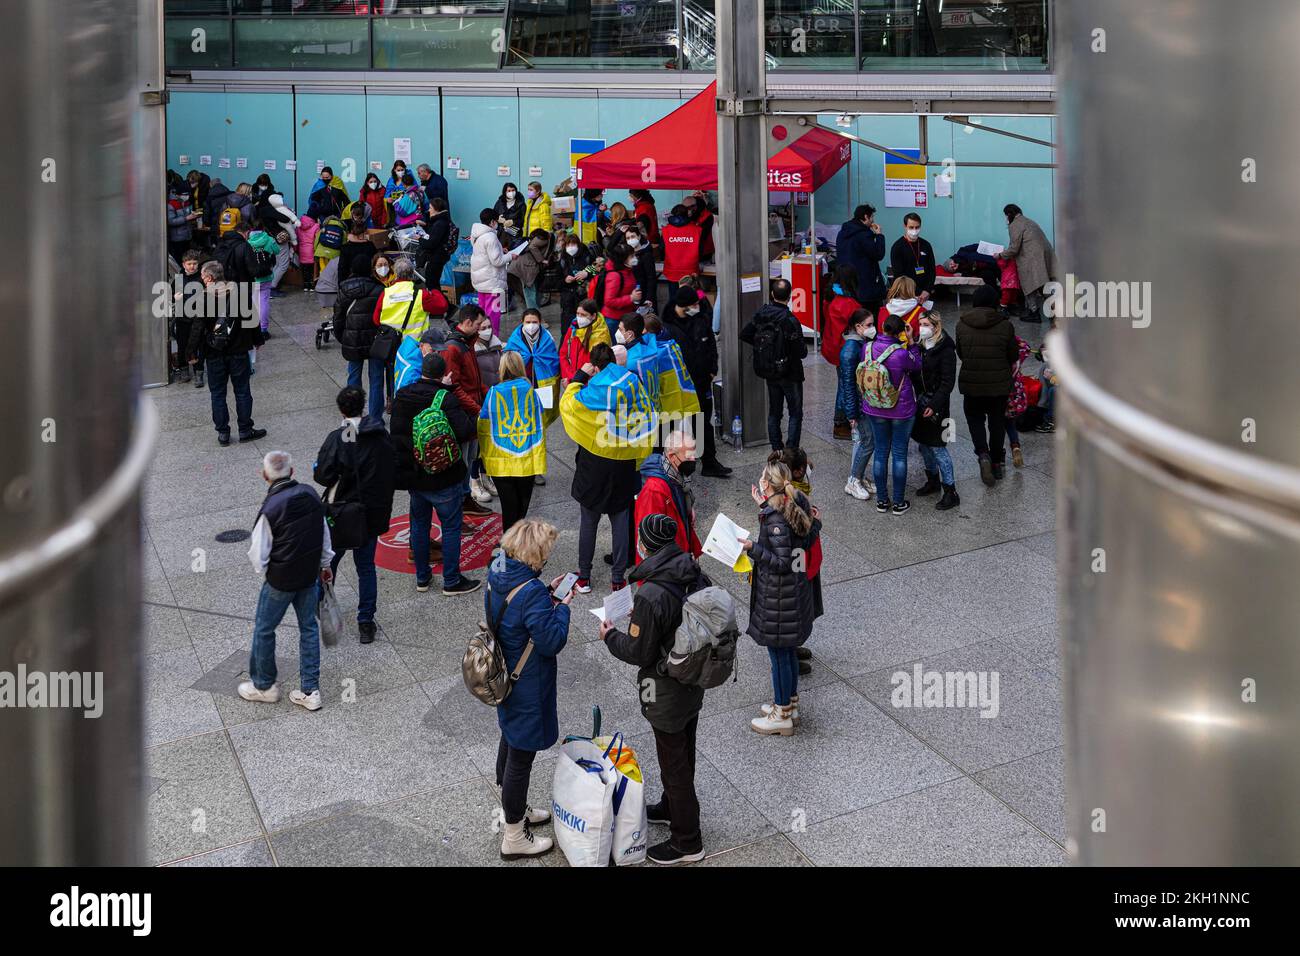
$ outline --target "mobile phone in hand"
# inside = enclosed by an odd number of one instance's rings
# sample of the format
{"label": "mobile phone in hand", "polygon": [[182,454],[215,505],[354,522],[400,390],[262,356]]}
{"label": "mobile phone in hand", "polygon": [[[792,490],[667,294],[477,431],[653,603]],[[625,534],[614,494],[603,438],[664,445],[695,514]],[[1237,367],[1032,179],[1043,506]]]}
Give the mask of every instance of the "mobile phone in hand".
{"label": "mobile phone in hand", "polygon": [[553,594],[553,598],[557,601],[562,601],[567,598],[578,578],[577,574],[573,572],[568,572],[557,586]]}

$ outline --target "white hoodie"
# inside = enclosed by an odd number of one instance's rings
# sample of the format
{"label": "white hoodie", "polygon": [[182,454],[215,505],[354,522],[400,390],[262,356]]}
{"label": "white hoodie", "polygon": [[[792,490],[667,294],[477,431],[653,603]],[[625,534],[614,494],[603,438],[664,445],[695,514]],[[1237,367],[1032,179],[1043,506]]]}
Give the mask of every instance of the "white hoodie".
{"label": "white hoodie", "polygon": [[291,245],[297,245],[296,228],[300,222],[299,218],[285,203],[283,196],[274,192],[268,199],[269,204],[282,216],[289,217],[289,221],[283,223],[282,227],[289,236]]}
{"label": "white hoodie", "polygon": [[495,231],[490,227],[481,223],[474,223],[470,235],[473,249],[471,257],[471,283],[477,293],[504,293],[507,288],[507,268],[510,258],[503,250]]}

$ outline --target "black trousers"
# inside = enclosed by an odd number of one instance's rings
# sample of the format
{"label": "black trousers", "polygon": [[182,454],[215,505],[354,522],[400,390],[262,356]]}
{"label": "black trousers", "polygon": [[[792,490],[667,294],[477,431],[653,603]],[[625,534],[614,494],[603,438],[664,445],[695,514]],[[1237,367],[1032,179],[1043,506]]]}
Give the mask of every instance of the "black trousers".
{"label": "black trousers", "polygon": [[977,456],[988,453],[994,463],[1004,463],[1006,454],[1005,445],[1006,426],[1005,413],[1007,395],[992,396],[963,396],[963,408]]}
{"label": "black trousers", "polygon": [[680,851],[688,853],[698,852],[702,847],[699,805],[694,786],[694,778],[696,763],[696,734],[698,723],[698,715],[690,720],[681,731],[674,733],[654,729],[660,772],[664,789],[663,802],[670,819],[670,843]]}
{"label": "black trousers", "polygon": [[713,407],[712,382],[707,382],[702,385],[697,382],[696,389],[701,411],[702,428],[704,432],[703,441],[703,463],[712,463],[717,461],[715,430],[711,422]]}
{"label": "black trousers", "polygon": [[[803,381],[796,382],[769,380],[766,383],[768,395],[768,409],[767,426],[769,441],[773,450],[779,450],[786,446],[799,448],[803,405]],[[789,418],[787,425],[787,436],[783,446],[781,436],[781,424],[783,403],[788,406]]]}
{"label": "black trousers", "polygon": [[516,477],[512,476],[493,477],[501,504],[503,534],[520,520],[526,517],[535,485],[533,476]]}
{"label": "black trousers", "polygon": [[496,782],[502,789],[502,799],[505,823],[514,824],[523,820],[527,805],[527,794],[535,752],[517,749],[510,746],[502,734],[499,743],[496,765]]}

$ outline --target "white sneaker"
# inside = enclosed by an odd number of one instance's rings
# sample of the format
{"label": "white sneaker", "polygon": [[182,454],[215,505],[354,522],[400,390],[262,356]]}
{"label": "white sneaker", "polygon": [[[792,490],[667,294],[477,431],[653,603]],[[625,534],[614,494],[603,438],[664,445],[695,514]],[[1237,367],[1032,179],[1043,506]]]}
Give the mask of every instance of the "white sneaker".
{"label": "white sneaker", "polygon": [[471,479],[470,486],[471,494],[475,501],[481,504],[487,504],[492,500],[492,496],[482,485],[478,479]]}
{"label": "white sneaker", "polygon": [[240,697],[246,700],[254,702],[276,703],[280,698],[280,692],[279,685],[274,683],[268,688],[260,691],[251,680],[242,682],[238,686],[237,691]]}
{"label": "white sneaker", "polygon": [[322,705],[320,693],[316,690],[308,694],[299,689],[295,689],[289,693],[289,700],[293,703],[298,705],[309,711],[316,711],[320,709]]}
{"label": "white sneaker", "polygon": [[490,475],[484,473],[480,479],[480,484],[488,493],[492,497],[499,497],[494,481]]}
{"label": "white sneaker", "polygon": [[[796,726],[800,725],[800,717],[798,705],[798,695],[796,694],[791,696],[790,715],[792,724]],[[775,704],[765,704],[760,707],[761,713],[765,716],[771,716],[776,708]]]}
{"label": "white sneaker", "polygon": [[876,491],[876,486],[873,480],[864,477],[859,483],[862,488],[866,491],[869,498],[875,495]]}
{"label": "white sneaker", "polygon": [[764,735],[771,735],[792,736],[795,731],[791,715],[793,708],[776,705],[769,705],[772,709],[761,716],[751,720],[751,730]]}
{"label": "white sneaker", "polygon": [[845,488],[845,493],[859,500],[867,500],[870,496],[859,480],[851,477],[847,481]]}
{"label": "white sneaker", "polygon": [[534,835],[524,820],[514,824],[505,823],[500,855],[503,860],[520,859],[545,854],[553,848],[553,840],[549,837]]}

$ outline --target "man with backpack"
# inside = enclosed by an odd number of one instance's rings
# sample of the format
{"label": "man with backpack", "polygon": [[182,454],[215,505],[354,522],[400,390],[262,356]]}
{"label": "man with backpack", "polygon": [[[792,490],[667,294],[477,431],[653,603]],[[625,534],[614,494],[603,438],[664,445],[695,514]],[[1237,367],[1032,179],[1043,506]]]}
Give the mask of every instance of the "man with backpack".
{"label": "man with backpack", "polygon": [[389,530],[394,491],[395,465],[393,444],[380,416],[363,416],[366,396],[359,387],[348,386],[339,391],[336,402],[344,421],[325,438],[314,463],[313,480],[326,489],[325,498],[326,519],[331,526],[333,557],[329,566],[335,574],[345,552],[351,550],[358,580],[358,607],[357,620],[360,644],[373,643],[376,632],[377,579],[374,560],[378,537]]}
{"label": "man with backpack", "polygon": [[697,729],[705,686],[685,683],[668,674],[664,665],[674,647],[679,626],[683,624],[683,606],[689,595],[711,585],[694,558],[677,546],[678,524],[669,515],[652,513],[642,518],[637,530],[637,550],[640,561],[628,576],[631,582],[638,585],[627,631],[614,627],[611,621],[602,622],[599,635],[615,658],[638,666],[637,683],[642,713],[653,729],[664,792],[661,801],[646,808],[650,824],[669,824],[670,839],[648,848],[647,859],[665,865],[698,861],[705,857],[700,826],[699,805],[694,786]]}
{"label": "man with backpack", "polygon": [[[469,303],[457,311],[453,326],[446,336],[442,354],[448,369],[449,380],[460,406],[471,419],[477,421],[487,391],[475,353],[475,344],[478,340],[478,328],[485,314],[479,306]],[[462,510],[467,514],[480,516],[491,514],[491,510],[475,499],[472,494],[468,470],[465,480]],[[478,454],[477,430],[473,438],[462,446],[462,454],[467,465],[471,465]]]}
{"label": "man with backpack", "polygon": [[475,592],[482,583],[462,575],[459,568],[464,489],[468,469],[459,448],[477,434],[477,422],[465,413],[450,386],[450,375],[442,355],[432,351],[423,357],[420,380],[398,391],[392,402],[391,428],[396,457],[396,487],[410,492],[410,532],[416,567],[416,591],[427,592],[433,579],[429,559],[429,543],[432,515],[436,511],[440,525],[443,566],[443,595],[457,595]]}
{"label": "man with backpack", "polygon": [[[752,319],[740,332],[740,339],[752,346],[753,367],[755,374],[766,382],[768,395],[767,429],[771,448],[778,451],[785,446],[800,447],[804,372],[801,363],[808,353],[801,325],[788,306],[792,290],[791,283],[783,278],[771,281],[770,292],[771,302],[759,308]],[[781,423],[783,404],[788,406],[789,418],[785,443],[781,440]]]}
{"label": "man with backpack", "polygon": [[214,252],[214,257],[222,266],[225,281],[237,283],[254,283],[261,273],[268,278],[274,268],[274,256],[267,258],[257,255],[258,250],[250,243],[251,223],[241,220],[234,228],[220,239]]}
{"label": "man with backpack", "polygon": [[220,446],[228,446],[231,442],[227,384],[234,389],[239,440],[243,443],[266,437],[267,430],[255,427],[252,417],[251,366],[249,351],[261,344],[260,328],[252,314],[251,303],[233,284],[224,280],[224,271],[220,262],[208,262],[199,270],[205,289],[197,304],[200,315],[195,317],[190,340],[201,343],[211,403],[212,417]]}

